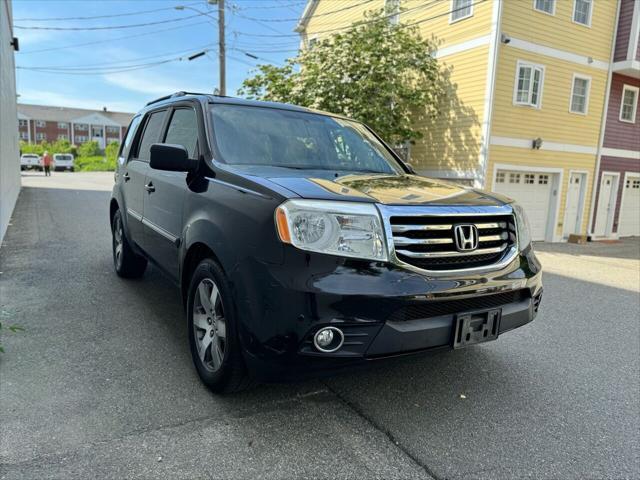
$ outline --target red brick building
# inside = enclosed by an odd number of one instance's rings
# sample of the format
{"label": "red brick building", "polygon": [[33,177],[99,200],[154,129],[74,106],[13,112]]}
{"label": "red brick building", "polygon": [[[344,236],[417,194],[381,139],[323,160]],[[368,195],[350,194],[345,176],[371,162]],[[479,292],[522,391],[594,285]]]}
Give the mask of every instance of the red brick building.
{"label": "red brick building", "polygon": [[90,140],[96,140],[101,148],[113,141],[121,141],[124,136],[127,127],[134,114],[121,112],[112,112],[106,109],[100,110],[94,110],[60,107],[18,104],[18,127],[20,140],[30,143],[38,143],[42,141],[53,142],[60,139],[66,139],[75,145],[79,145]]}
{"label": "red brick building", "polygon": [[596,183],[594,208],[592,220],[592,234],[596,237],[614,238],[622,236],[640,235],[640,46],[640,0],[621,0],[617,33],[612,66],[612,74],[606,112],[606,120],[599,159],[598,177]]}

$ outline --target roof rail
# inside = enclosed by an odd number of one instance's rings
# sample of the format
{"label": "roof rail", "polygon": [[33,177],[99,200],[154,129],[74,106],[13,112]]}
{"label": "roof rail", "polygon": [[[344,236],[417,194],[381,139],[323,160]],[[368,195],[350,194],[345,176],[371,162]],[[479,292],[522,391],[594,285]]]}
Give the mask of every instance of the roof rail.
{"label": "roof rail", "polygon": [[144,106],[148,106],[171,98],[180,97],[187,95],[212,95],[210,94],[196,92],[192,92],[180,91],[172,94],[161,97],[151,101]]}

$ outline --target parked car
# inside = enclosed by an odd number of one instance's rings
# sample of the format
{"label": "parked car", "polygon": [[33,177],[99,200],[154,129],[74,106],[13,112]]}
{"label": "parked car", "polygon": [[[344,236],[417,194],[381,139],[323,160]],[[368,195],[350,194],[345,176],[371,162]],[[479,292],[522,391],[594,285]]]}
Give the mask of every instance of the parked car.
{"label": "parked car", "polygon": [[54,154],[53,156],[54,168],[56,171],[61,170],[74,171],[74,158],[72,154]]}
{"label": "parked car", "polygon": [[31,154],[27,153],[28,154],[22,154],[20,158],[20,164],[21,170],[33,169],[42,170],[41,159],[39,155],[35,154]]}
{"label": "parked car", "polygon": [[497,339],[500,335],[530,322],[537,314],[542,294],[541,267],[532,247],[525,211],[506,197],[416,175],[371,129],[347,118],[288,105],[181,92],[149,103],[133,118],[120,151],[110,207],[114,266],[118,275],[129,278],[141,277],[149,261],[179,286],[186,311],[189,344],[195,368],[203,382],[215,392],[239,390],[256,381],[272,381],[331,372],[388,357],[432,350],[459,348]]}

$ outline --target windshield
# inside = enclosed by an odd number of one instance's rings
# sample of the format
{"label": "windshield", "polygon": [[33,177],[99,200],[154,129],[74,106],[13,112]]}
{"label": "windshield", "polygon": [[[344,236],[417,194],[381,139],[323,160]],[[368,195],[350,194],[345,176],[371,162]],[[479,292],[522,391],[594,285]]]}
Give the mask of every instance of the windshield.
{"label": "windshield", "polygon": [[401,173],[400,168],[390,152],[360,123],[324,115],[260,107],[216,104],[212,109],[215,140],[223,161],[233,165],[255,165],[314,170],[327,170],[392,174]]}
{"label": "windshield", "polygon": [[65,161],[72,160],[72,156],[71,155],[67,155],[61,154],[63,155],[55,155],[55,159]]}

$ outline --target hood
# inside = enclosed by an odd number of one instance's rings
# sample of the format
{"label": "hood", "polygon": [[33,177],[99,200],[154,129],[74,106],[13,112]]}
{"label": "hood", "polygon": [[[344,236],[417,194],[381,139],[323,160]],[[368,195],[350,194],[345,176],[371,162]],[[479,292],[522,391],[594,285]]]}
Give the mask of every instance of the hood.
{"label": "hood", "polygon": [[509,202],[508,198],[444,181],[441,181],[415,175],[353,174],[338,176],[333,172],[319,171],[296,171],[291,175],[283,176],[281,171],[273,175],[259,175],[293,192],[303,198],[328,200],[367,201],[390,205],[453,205],[498,206]]}

